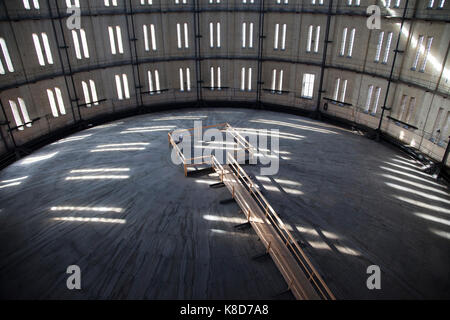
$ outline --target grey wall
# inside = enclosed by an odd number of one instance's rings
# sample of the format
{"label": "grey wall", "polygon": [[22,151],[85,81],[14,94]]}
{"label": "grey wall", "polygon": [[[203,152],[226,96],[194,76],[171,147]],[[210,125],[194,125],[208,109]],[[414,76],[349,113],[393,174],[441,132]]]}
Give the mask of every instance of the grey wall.
{"label": "grey wall", "polygon": [[[264,1],[264,5],[258,0],[244,4],[242,0],[228,1],[188,0],[186,4],[175,4],[175,0],[160,1],[154,0],[152,5],[141,5],[141,0],[117,0],[118,6],[105,7],[103,0],[89,1],[81,0],[81,26],[86,32],[90,58],[76,59],[72,33],[66,26],[67,13],[66,1],[39,0],[39,9],[25,10],[22,1],[4,0],[0,12],[0,37],[5,39],[15,69],[0,76],[0,98],[4,112],[0,112],[0,122],[8,121],[12,131],[5,125],[0,126],[5,141],[0,141],[0,154],[14,148],[13,137],[17,146],[83,120],[139,107],[151,109],[152,105],[203,100],[263,102],[314,111],[318,108],[325,113],[375,128],[379,124],[397,40],[400,34],[399,50],[386,103],[382,130],[406,143],[418,148],[437,160],[441,159],[450,133],[450,125],[446,125],[450,104],[447,98],[450,87],[450,63],[448,53],[450,39],[449,4],[447,0],[443,9],[436,9],[439,1],[435,1],[434,9],[428,9],[426,0],[409,0],[401,35],[400,24],[406,0],[401,0],[399,8],[394,8],[395,0],[391,0],[391,8],[385,8],[385,1],[361,1],[360,6],[347,6],[347,0],[334,1],[329,13],[329,0],[324,0],[324,5],[312,5],[310,0],[289,0],[287,4],[277,4],[277,0]],[[32,32],[47,33],[54,63],[40,67],[31,36]],[[410,70],[417,52],[417,40],[420,35],[433,38],[425,72]],[[24,99],[31,120],[40,118],[21,130],[17,129],[8,100]],[[46,90],[60,87],[67,113],[56,118],[52,115]],[[387,64],[374,61],[380,31],[385,31],[382,57],[388,32],[394,32]],[[366,26],[366,7],[372,4],[379,4],[382,13],[381,30],[370,30]],[[95,81],[98,99],[107,99],[94,107],[86,108],[81,81]],[[351,28],[356,28],[352,58],[339,55],[343,28],[349,28],[347,43]],[[120,26],[123,43],[123,54],[112,55],[107,26]],[[406,126],[389,119],[402,117],[401,102],[404,95],[415,98],[416,103]],[[332,98],[337,77],[347,80],[346,105],[325,99]],[[307,52],[308,27],[312,25],[321,27],[318,53]],[[376,114],[365,111],[368,87],[374,85],[373,103],[376,86],[382,89]],[[144,51],[143,24],[155,26],[157,50]],[[126,74],[129,82],[130,99],[118,100],[115,79],[116,75]],[[209,48],[209,22],[221,22],[221,48]],[[315,74],[314,94],[312,99],[303,98],[301,93],[303,73]],[[189,48],[177,48],[176,25],[188,22]],[[148,94],[149,86],[147,74],[148,70],[159,70],[161,93]],[[275,23],[280,23],[279,43],[281,43],[282,24],[287,25],[285,50],[274,50]],[[252,90],[240,91],[241,67],[252,68]],[[191,91],[179,91],[179,68],[190,68]],[[242,48],[242,22],[246,22],[248,40],[249,22],[253,22],[253,48]],[[210,90],[210,67],[220,67],[222,90]],[[273,68],[277,70],[277,90],[279,70],[283,70],[283,93],[270,92]],[[329,41],[325,62],[323,59],[327,19],[330,12]],[[322,68],[325,76],[319,101],[319,82]],[[4,57],[0,52],[1,60],[6,70]],[[329,102],[327,110],[322,109],[325,102]]]}

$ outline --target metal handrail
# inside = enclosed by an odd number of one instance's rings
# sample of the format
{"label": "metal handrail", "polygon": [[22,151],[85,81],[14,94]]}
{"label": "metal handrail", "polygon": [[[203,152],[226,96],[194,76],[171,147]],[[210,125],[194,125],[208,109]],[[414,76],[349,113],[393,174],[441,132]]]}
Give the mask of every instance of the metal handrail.
{"label": "metal handrail", "polygon": [[[254,187],[254,185],[252,181],[239,164],[232,156],[229,152],[227,156],[230,161],[230,165],[236,169],[237,173],[237,178],[241,177],[245,177],[248,181],[243,180],[248,189],[255,197],[260,206],[266,214],[266,216],[271,222],[271,223],[276,229],[285,241],[285,245],[292,250],[309,277],[308,279],[312,281],[323,298],[329,298],[335,300],[334,296],[308,258],[295,239],[272,207],[258,189]],[[321,287],[323,287],[327,294],[323,291]]]}

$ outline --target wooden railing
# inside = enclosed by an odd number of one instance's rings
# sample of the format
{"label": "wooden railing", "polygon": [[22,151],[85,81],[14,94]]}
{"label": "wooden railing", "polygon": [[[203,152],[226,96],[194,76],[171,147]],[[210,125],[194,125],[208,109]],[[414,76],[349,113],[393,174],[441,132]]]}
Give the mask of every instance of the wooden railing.
{"label": "wooden railing", "polygon": [[[192,135],[195,128],[190,128],[188,129],[182,129],[174,130],[168,133],[168,138],[169,142],[174,148],[178,157],[183,165],[184,169],[185,176],[187,176],[187,168],[199,165],[206,164],[212,164],[212,158],[215,158],[214,163],[221,165],[215,157],[210,155],[206,156],[195,157],[186,159],[184,155],[174,140],[173,137],[174,133],[179,134],[185,132],[189,135],[193,136]],[[212,128],[214,127],[221,128],[232,135],[236,139],[236,143],[242,147],[245,150],[249,152],[250,156],[254,157],[253,156],[255,152],[255,148],[242,137],[239,132],[235,130],[232,126],[227,123],[223,123],[219,124],[211,125],[200,127],[203,129]],[[195,162],[200,159],[208,159],[208,161]]]}
{"label": "wooden railing", "polygon": [[[222,128],[232,127],[227,123],[222,123],[218,124],[205,126],[200,127],[203,129],[204,129],[216,127],[224,127]],[[191,131],[193,131],[197,128],[189,128],[187,129],[180,129],[171,131],[170,134],[183,132],[187,132],[191,135],[192,135]]]}
{"label": "wooden railing", "polygon": [[242,146],[245,151],[246,149],[249,153],[251,157],[253,157],[255,152],[255,148],[244,138],[242,136],[238,131],[227,123],[226,122],[227,128],[227,133],[231,134],[236,140],[236,142]]}
{"label": "wooden railing", "polygon": [[[273,208],[261,193],[258,188],[256,188],[253,182],[232,155],[228,153],[227,156],[227,164],[233,169],[233,173],[239,181],[243,184],[253,197],[263,211],[284,242],[301,266],[303,270],[308,277],[308,279],[313,285],[316,290],[323,299],[330,299],[335,300],[334,296],[320,275],[314,267],[304,252],[300,247],[297,242]],[[246,215],[252,213],[246,211]],[[246,219],[250,219],[248,215]]]}

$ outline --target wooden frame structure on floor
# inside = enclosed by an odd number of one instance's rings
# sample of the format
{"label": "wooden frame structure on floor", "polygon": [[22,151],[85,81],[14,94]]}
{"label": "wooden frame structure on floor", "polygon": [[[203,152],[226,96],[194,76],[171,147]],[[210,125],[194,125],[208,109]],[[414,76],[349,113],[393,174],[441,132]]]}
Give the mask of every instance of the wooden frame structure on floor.
{"label": "wooden frame structure on floor", "polygon": [[[226,161],[223,165],[212,155],[186,159],[172,137],[173,132],[168,134],[169,142],[175,149],[184,166],[184,172],[187,177],[187,167],[207,164],[211,166],[217,174],[220,181],[226,186],[246,217],[247,221],[254,229],[266,249],[266,253],[270,255],[288,285],[288,289],[292,292],[296,299],[303,300],[316,299],[335,300],[335,297],[300,246],[282,221],[279,216],[248,175],[232,155],[227,153]],[[227,123],[202,127],[203,128],[219,127],[228,132],[232,132],[236,142],[253,156],[255,149],[233,128]],[[177,130],[177,132],[192,132],[194,128],[190,129]],[[198,163],[192,163],[192,160],[204,160]]]}
{"label": "wooden frame structure on floor", "polygon": [[[181,133],[185,134],[192,135],[195,128],[190,128],[188,129],[184,129],[174,130],[168,133],[168,137],[169,143],[175,149],[177,154],[183,165],[184,169],[185,176],[187,177],[188,167],[193,167],[206,164],[211,165],[213,161],[218,163],[217,159],[213,160],[212,157],[214,156],[203,156],[190,158],[186,158],[174,140],[173,137],[175,133],[177,134]],[[250,157],[254,157],[256,149],[234,128],[230,124],[226,123],[220,123],[222,124],[211,125],[199,127],[202,129],[214,128],[218,128],[221,132],[225,132],[231,135],[235,140],[238,145],[245,151],[249,153]]]}

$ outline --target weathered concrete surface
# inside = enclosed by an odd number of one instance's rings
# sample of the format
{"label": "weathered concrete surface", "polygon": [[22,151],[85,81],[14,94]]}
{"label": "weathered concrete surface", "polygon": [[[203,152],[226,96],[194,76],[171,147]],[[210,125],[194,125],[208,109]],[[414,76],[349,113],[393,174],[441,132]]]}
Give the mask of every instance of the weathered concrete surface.
{"label": "weathered concrete surface", "polygon": [[[284,281],[271,260],[255,261],[250,258],[261,252],[263,247],[252,230],[238,231],[232,226],[243,221],[236,204],[220,205],[219,200],[229,198],[228,190],[208,188],[214,180],[209,176],[184,177],[182,169],[171,162],[166,133],[168,129],[193,127],[193,120],[202,120],[205,125],[227,121],[236,128],[280,129],[280,171],[274,176],[261,177],[258,166],[245,166],[275,209],[305,247],[307,253],[337,298],[450,298],[450,232],[450,197],[448,189],[417,169],[417,164],[395,150],[334,126],[291,115],[251,110],[225,109],[205,109],[145,115],[86,130],[59,142],[45,147],[0,172],[0,294],[2,298],[63,298],[67,299],[124,298],[152,299],[189,298],[270,298],[285,289]],[[82,290],[66,289],[66,267],[72,264],[80,265],[82,272]],[[382,271],[381,290],[368,290],[366,268],[373,264],[379,265]],[[119,169],[123,171],[71,172],[82,169]],[[94,175],[104,175],[98,179],[89,179]],[[136,150],[116,150],[120,148],[136,148]]]}

